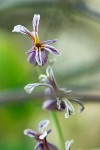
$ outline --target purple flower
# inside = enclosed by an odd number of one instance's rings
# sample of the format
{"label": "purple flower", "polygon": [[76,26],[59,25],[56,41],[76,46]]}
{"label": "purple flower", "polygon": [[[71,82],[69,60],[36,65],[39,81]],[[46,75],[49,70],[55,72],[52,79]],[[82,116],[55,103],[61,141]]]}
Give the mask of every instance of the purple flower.
{"label": "purple flower", "polygon": [[34,130],[28,129],[24,130],[24,134],[29,136],[30,137],[34,138],[37,142],[36,146],[35,146],[34,150],[38,150],[38,148],[41,150],[58,150],[57,147],[52,144],[48,142],[47,142],[46,138],[47,136],[51,131],[52,130],[48,130],[43,132],[44,128],[46,128],[49,123],[49,120],[42,120],[39,124],[38,128],[38,132],[36,131],[32,131]]}
{"label": "purple flower", "polygon": [[49,52],[55,55],[59,55],[59,51],[58,53],[57,49],[50,45],[51,44],[57,41],[56,40],[56,39],[49,40],[41,42],[38,35],[38,28],[39,24],[40,16],[39,14],[35,14],[33,18],[32,25],[33,23],[33,32],[30,32],[28,29],[21,25],[16,25],[14,28],[12,32],[20,32],[20,33],[28,35],[31,38],[32,42],[32,48],[25,53],[30,55],[29,56],[27,60],[31,63],[35,64],[34,65],[38,64],[40,66],[44,65],[47,61],[48,57],[48,52]]}
{"label": "purple flower", "polygon": [[76,96],[71,90],[67,90],[64,88],[59,88],[55,79],[52,68],[50,65],[46,70],[46,75],[43,74],[39,76],[39,78],[41,82],[39,83],[34,83],[26,85],[24,88],[28,93],[31,93],[34,89],[35,87],[40,86],[46,86],[45,93],[45,100],[46,100],[43,104],[43,109],[48,110],[53,110],[66,111],[65,114],[65,118],[68,118],[69,116],[74,114],[75,112],[74,108],[70,101],[71,100],[77,102],[81,107],[80,111],[83,111],[84,107],[81,101],[76,99],[77,98],[72,98],[70,97]]}

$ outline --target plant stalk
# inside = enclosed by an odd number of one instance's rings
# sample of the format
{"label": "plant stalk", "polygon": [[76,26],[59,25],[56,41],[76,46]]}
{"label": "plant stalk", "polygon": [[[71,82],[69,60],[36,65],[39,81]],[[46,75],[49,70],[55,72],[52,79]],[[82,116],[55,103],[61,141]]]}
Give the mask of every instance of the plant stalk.
{"label": "plant stalk", "polygon": [[58,139],[59,147],[58,145],[59,149],[60,150],[65,150],[65,144],[63,135],[59,122],[56,112],[57,111],[50,111],[50,114],[51,120],[53,124],[55,131],[56,129],[56,134]]}

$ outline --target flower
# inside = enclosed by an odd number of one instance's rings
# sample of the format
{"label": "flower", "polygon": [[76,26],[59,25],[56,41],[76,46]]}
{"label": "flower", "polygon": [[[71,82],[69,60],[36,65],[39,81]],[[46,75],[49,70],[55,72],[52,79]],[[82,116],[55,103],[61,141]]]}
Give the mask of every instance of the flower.
{"label": "flower", "polygon": [[27,93],[31,93],[34,89],[35,87],[40,86],[46,86],[45,93],[45,97],[46,101],[43,104],[43,109],[48,110],[53,110],[66,111],[65,116],[65,118],[68,118],[69,116],[74,114],[75,112],[74,108],[70,101],[74,101],[78,103],[81,107],[80,112],[83,111],[84,107],[81,101],[75,98],[71,98],[74,96],[75,96],[77,95],[73,93],[72,90],[67,90],[64,88],[59,88],[55,79],[52,68],[50,65],[46,70],[46,75],[43,74],[39,76],[39,78],[41,82],[39,83],[34,83],[26,85],[24,88],[25,89]]}
{"label": "flower", "polygon": [[20,33],[28,35],[31,38],[32,42],[32,48],[25,53],[30,55],[29,56],[27,60],[29,60],[27,61],[34,64],[34,65],[38,64],[40,66],[44,65],[45,64],[46,64],[48,57],[48,52],[53,53],[51,54],[59,55],[59,51],[58,53],[57,49],[50,45],[51,44],[57,41],[56,40],[56,39],[49,40],[41,42],[40,41],[38,34],[38,28],[39,24],[40,16],[39,14],[35,14],[33,18],[32,25],[33,23],[33,32],[30,32],[28,29],[21,25],[16,25],[12,31],[13,32],[20,32]]}
{"label": "flower", "polygon": [[37,132],[30,129],[28,129],[24,130],[24,134],[29,136],[30,137],[34,138],[37,142],[36,146],[35,146],[34,150],[37,150],[39,148],[41,150],[58,150],[57,147],[52,144],[48,142],[47,142],[46,138],[47,136],[51,131],[52,130],[48,130],[43,132],[44,128],[46,128],[49,123],[49,120],[44,120],[40,121],[38,128],[39,131]]}
{"label": "flower", "polygon": [[70,150],[71,144],[75,141],[71,140],[70,141],[66,141],[65,146],[66,150]]}

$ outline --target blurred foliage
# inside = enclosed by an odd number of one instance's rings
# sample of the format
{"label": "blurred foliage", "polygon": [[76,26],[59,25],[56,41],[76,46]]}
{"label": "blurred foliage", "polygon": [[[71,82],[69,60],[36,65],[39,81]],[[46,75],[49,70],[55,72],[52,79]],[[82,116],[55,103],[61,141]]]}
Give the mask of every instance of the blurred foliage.
{"label": "blurred foliage", "polygon": [[[95,92],[100,90],[100,33],[100,24],[99,11],[93,8],[98,6],[97,0],[95,2],[95,6],[93,0],[79,0],[70,0],[63,1],[57,0],[52,1],[48,0],[28,0],[0,0],[0,91],[1,93],[6,90],[23,88],[27,83],[38,82],[38,75],[35,67],[26,62],[28,56],[24,54],[27,50],[31,48],[31,42],[28,38],[23,35],[11,32],[14,26],[18,24],[22,24],[29,29],[32,30],[32,24],[31,24],[34,13],[39,13],[41,16],[40,24],[39,33],[41,40],[45,40],[55,38],[59,40],[54,44],[59,50],[62,54],[57,60],[53,67],[54,71],[56,77],[60,87],[64,86],[73,89],[81,91],[82,90],[90,91],[91,89]],[[38,123],[41,119],[48,118],[49,120],[49,113],[44,112],[41,107],[42,102],[40,98],[39,100],[35,101],[28,101],[24,103],[17,103],[0,106],[0,150],[4,149],[5,150],[22,150],[33,149],[35,143],[34,140],[27,137],[23,134],[23,129],[30,128],[36,130]],[[72,145],[72,149],[83,150],[100,150],[100,128],[100,118],[99,120],[100,112],[98,103],[85,103],[85,109],[82,114],[78,114],[78,113],[67,120],[64,119],[64,113],[58,113],[59,120],[61,125],[65,140],[74,139],[74,144]],[[53,131],[48,137],[48,140],[58,145],[60,144],[53,140],[56,139],[56,134],[51,121],[50,129],[51,127]],[[45,72],[45,66],[41,71]],[[51,55],[48,57],[52,58]]]}

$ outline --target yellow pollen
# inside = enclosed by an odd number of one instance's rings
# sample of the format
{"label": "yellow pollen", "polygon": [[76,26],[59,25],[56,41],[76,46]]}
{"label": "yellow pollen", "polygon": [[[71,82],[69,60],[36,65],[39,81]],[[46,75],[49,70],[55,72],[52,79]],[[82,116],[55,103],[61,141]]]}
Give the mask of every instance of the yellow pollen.
{"label": "yellow pollen", "polygon": [[42,45],[40,41],[38,36],[34,36],[35,48],[36,50],[39,49],[42,51],[43,51]]}
{"label": "yellow pollen", "polygon": [[40,43],[36,43],[35,45],[37,48],[41,48],[41,44]]}
{"label": "yellow pollen", "polygon": [[34,37],[35,41],[35,45],[40,43],[39,37],[37,36]]}

